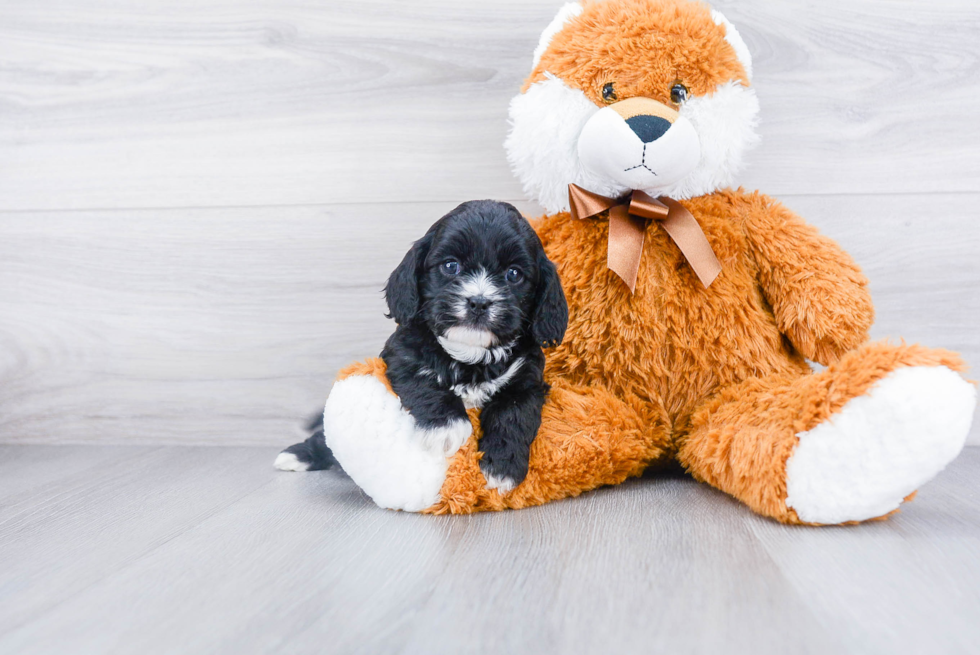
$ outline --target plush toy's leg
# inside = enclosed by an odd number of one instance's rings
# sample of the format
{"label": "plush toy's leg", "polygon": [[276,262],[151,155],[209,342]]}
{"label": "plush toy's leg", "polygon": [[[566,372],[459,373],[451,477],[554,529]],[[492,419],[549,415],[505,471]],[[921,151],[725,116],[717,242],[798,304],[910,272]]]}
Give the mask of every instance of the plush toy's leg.
{"label": "plush toy's leg", "polygon": [[381,507],[419,512],[439,500],[439,491],[445,481],[450,458],[472,434],[472,424],[449,425],[439,439],[432,439],[432,431],[417,428],[414,419],[403,407],[387,381],[384,362],[376,358],[341,371],[328,397],[324,411],[323,434],[325,444],[348,475]]}
{"label": "plush toy's leg", "polygon": [[694,413],[691,430],[682,443],[677,457],[692,474],[741,500],[755,511],[787,523],[834,524],[863,521],[886,516],[919,487],[940,472],[962,449],[972,421],[976,398],[975,388],[956,373],[964,368],[961,360],[951,352],[904,345],[870,344],[848,354],[822,372],[800,378],[774,377],[749,380],[722,391]]}
{"label": "plush toy's leg", "polygon": [[508,494],[502,495],[496,490],[488,490],[479,465],[477,435],[470,439],[453,459],[437,503],[425,511],[429,513],[461,513],[533,506],[572,496],[606,485],[618,484],[629,477],[641,474],[650,463],[665,456],[670,450],[666,414],[636,399],[631,402],[621,400],[601,389],[566,385],[559,382],[553,385],[543,410],[541,427],[531,447],[528,473],[524,481]]}

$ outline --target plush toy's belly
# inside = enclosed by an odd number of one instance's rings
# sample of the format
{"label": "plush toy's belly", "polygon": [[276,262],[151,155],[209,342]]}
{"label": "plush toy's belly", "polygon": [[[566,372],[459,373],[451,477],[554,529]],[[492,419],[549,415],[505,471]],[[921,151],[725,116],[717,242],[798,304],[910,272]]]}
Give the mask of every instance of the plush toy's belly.
{"label": "plush toy's belly", "polygon": [[632,396],[656,406],[652,410],[665,416],[681,430],[693,408],[720,388],[749,378],[777,373],[796,375],[810,370],[803,359],[780,333],[756,280],[755,266],[742,233],[731,225],[701,220],[724,269],[709,289],[705,289],[665,232],[657,224],[648,225],[635,293],[631,294],[625,284],[606,267],[608,223],[604,220],[575,220],[556,214],[539,227],[547,253],[558,268],[569,304],[569,324],[563,345],[548,354],[547,376],[578,384],[599,385],[623,397]]}

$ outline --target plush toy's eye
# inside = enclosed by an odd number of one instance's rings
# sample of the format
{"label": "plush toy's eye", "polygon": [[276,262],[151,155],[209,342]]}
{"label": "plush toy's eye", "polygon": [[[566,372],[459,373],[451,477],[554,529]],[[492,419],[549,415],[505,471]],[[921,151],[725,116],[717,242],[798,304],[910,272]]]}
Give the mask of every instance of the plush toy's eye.
{"label": "plush toy's eye", "polygon": [[604,85],[601,92],[603,100],[608,103],[612,103],[618,99],[614,88],[614,84],[610,82]]}
{"label": "plush toy's eye", "polygon": [[671,89],[670,94],[671,102],[677,105],[683,104],[687,100],[688,94],[688,89],[682,83],[675,83]]}
{"label": "plush toy's eye", "polygon": [[440,270],[445,274],[453,276],[457,275],[460,271],[460,264],[455,260],[448,260],[440,265]]}
{"label": "plush toy's eye", "polygon": [[508,283],[512,284],[516,284],[522,281],[524,277],[523,272],[519,269],[515,267],[511,267],[507,272],[505,278]]}

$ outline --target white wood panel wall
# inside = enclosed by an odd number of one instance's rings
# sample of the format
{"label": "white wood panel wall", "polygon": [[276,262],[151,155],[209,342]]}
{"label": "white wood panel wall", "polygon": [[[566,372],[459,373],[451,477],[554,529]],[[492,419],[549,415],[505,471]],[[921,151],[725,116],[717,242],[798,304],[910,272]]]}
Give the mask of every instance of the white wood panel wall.
{"label": "white wood panel wall", "polygon": [[[283,444],[299,434],[300,419],[319,406],[337,369],[353,359],[376,354],[392,326],[382,316],[381,286],[406,248],[433,220],[462,200],[487,196],[521,202],[522,194],[503,157],[507,103],[526,75],[536,38],[563,0],[424,0],[331,0],[31,1],[0,0],[0,443],[86,443]],[[756,59],[756,85],[763,107],[762,142],[741,182],[780,197],[854,254],[871,278],[879,315],[874,334],[960,350],[975,367],[980,358],[980,7],[974,0],[828,0],[824,2],[716,1],[740,28]]]}

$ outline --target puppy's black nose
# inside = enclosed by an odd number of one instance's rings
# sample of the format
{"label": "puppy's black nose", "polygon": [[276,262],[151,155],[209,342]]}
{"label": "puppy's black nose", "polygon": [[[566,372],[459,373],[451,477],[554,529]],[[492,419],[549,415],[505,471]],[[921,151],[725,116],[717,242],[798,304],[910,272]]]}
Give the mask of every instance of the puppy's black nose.
{"label": "puppy's black nose", "polygon": [[476,296],[468,298],[468,305],[470,310],[475,313],[483,313],[488,309],[491,304],[490,300],[482,296]]}
{"label": "puppy's black nose", "polygon": [[665,119],[657,116],[645,115],[639,115],[628,119],[626,122],[633,132],[645,143],[653,142],[663,136],[670,128],[672,124]]}

